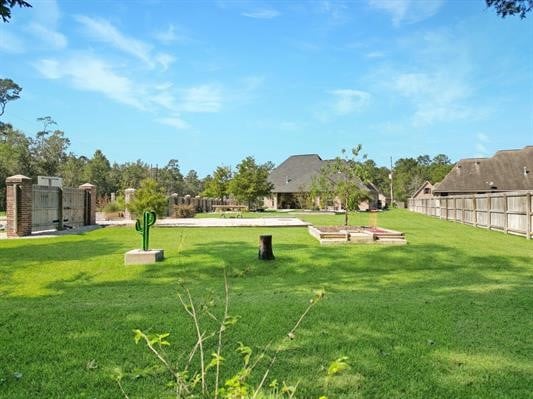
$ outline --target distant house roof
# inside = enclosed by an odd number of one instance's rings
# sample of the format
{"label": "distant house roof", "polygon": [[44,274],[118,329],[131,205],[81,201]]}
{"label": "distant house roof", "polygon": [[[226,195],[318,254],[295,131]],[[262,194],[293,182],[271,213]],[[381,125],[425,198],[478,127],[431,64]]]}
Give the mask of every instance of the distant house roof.
{"label": "distant house roof", "polygon": [[310,191],[313,177],[319,173],[324,161],[316,154],[307,154],[303,155],[293,155],[288,158],[270,173],[269,180],[274,186],[273,192],[285,193],[304,192]]}
{"label": "distant house roof", "polygon": [[435,186],[430,182],[426,180],[412,196],[412,198],[415,198],[424,188],[428,187],[433,189]]}
{"label": "distant house roof", "polygon": [[487,158],[478,158],[464,159],[458,162],[438,186],[434,188],[433,192],[438,194],[447,193],[467,193],[501,191],[533,190],[533,146],[527,146],[519,150],[506,150],[498,151],[493,157]]}
{"label": "distant house roof", "polygon": [[[269,176],[269,180],[274,186],[272,192],[277,193],[288,193],[309,192],[311,189],[313,178],[319,174],[321,169],[326,162],[331,162],[331,160],[323,160],[318,154],[306,154],[302,155],[295,155],[291,156],[273,170]],[[359,188],[378,191],[373,185],[364,185],[361,183]]]}

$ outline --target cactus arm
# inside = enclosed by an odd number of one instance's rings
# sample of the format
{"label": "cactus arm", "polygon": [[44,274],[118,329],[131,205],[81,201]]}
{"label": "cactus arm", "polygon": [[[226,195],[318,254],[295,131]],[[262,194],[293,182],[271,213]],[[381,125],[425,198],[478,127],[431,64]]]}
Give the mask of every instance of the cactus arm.
{"label": "cactus arm", "polygon": [[156,220],[156,213],[152,211],[148,213],[148,224],[149,226],[153,226],[155,224]]}
{"label": "cactus arm", "polygon": [[149,248],[149,233],[150,227],[154,225],[156,221],[156,213],[152,211],[145,211],[143,214],[142,228],[141,225],[141,221],[137,218],[135,226],[136,231],[142,235],[142,250],[147,251]]}

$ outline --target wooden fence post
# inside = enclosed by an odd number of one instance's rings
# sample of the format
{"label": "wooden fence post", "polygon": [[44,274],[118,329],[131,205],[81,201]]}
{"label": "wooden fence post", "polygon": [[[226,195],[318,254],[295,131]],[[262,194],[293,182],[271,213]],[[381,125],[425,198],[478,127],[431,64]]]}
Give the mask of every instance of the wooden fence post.
{"label": "wooden fence post", "polygon": [[472,196],[473,204],[473,221],[474,227],[477,227],[477,214],[476,199],[475,195]]}
{"label": "wooden fence post", "polygon": [[488,193],[487,200],[487,208],[488,226],[488,230],[491,230],[492,228],[492,222],[491,218],[492,214],[492,203],[491,199],[492,197],[491,193]]}
{"label": "wooden fence post", "polygon": [[505,193],[503,196],[504,202],[504,206],[503,210],[504,214],[504,230],[505,234],[508,234],[508,211],[507,196]]}
{"label": "wooden fence post", "polygon": [[526,235],[526,239],[531,239],[532,224],[531,221],[532,212],[531,201],[531,194],[530,192],[526,194],[526,202],[527,200],[526,207],[526,219],[527,217],[526,226],[526,230],[527,228]]}

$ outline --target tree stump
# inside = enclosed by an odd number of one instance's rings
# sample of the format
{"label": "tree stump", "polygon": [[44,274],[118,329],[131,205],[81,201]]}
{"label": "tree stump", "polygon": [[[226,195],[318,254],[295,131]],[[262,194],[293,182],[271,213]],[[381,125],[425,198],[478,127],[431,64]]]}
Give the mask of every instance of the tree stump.
{"label": "tree stump", "polygon": [[273,260],[275,259],[272,248],[272,235],[260,235],[259,246],[258,258],[261,260]]}

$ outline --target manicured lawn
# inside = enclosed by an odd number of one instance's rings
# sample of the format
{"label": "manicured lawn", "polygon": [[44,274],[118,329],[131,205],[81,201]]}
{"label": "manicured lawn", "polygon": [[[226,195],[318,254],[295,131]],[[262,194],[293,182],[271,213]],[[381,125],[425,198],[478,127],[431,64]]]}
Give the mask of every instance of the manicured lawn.
{"label": "manicured lawn", "polygon": [[[159,265],[123,267],[123,252],[139,245],[140,238],[132,228],[105,228],[84,235],[47,239],[0,241],[0,398],[118,398],[122,395],[110,375],[116,366],[140,375],[137,370],[157,363],[144,347],[134,344],[132,329],[170,333],[169,357],[192,348],[194,331],[176,300],[177,281],[182,278],[200,300],[208,289],[221,298],[223,290],[222,268],[227,266],[231,288],[231,313],[242,318],[228,333],[224,356],[228,360],[224,370],[235,369],[240,360],[234,349],[238,340],[258,350],[284,337],[317,289],[324,288],[328,296],[311,311],[287,350],[282,351],[270,377],[292,384],[300,381],[297,398],[318,398],[322,393],[333,398],[530,398],[533,381],[533,241],[443,221],[399,210],[379,214],[377,224],[406,232],[410,245],[399,247],[371,246],[321,246],[302,228],[153,229],[152,246],[165,249],[167,259]],[[131,398],[165,398],[166,375],[157,371],[139,378],[126,378],[123,385]],[[256,260],[258,234],[272,233],[276,261],[267,264]],[[325,367],[339,356],[347,356],[351,368],[325,385]],[[318,224],[341,224],[344,216],[308,216],[304,218]],[[367,213],[352,218],[354,224],[369,224]]]}

